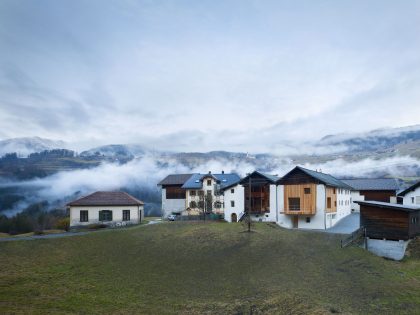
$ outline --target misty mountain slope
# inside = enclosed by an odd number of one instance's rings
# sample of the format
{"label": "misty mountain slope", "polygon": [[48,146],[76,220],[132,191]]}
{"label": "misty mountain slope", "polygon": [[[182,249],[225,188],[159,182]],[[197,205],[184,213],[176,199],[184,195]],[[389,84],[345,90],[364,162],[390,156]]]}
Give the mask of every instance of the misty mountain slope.
{"label": "misty mountain slope", "polygon": [[[45,210],[64,207],[65,203],[74,198],[99,190],[123,190],[132,194],[146,203],[146,213],[157,215],[160,209],[160,192],[156,184],[169,173],[211,172],[235,172],[242,176],[254,170],[281,175],[298,165],[320,170],[338,177],[394,177],[406,181],[413,181],[420,177],[420,131],[415,127],[376,131],[367,134],[330,136],[319,141],[325,150],[323,154],[312,154],[309,146],[306,154],[285,155],[263,154],[252,154],[237,152],[218,151],[204,152],[171,152],[150,150],[140,145],[107,145],[84,151],[79,155],[69,150],[52,150],[33,153],[26,157],[20,157],[16,154],[8,154],[0,159],[0,213],[15,214],[35,204],[43,204]],[[346,147],[342,152],[327,152],[334,146]]]}
{"label": "misty mountain slope", "polygon": [[400,128],[393,128],[374,130],[366,133],[356,134],[350,134],[332,135],[326,136],[317,143],[322,146],[332,146],[341,145],[347,147],[347,151],[355,151],[359,152],[368,151],[384,151],[393,150],[394,148],[403,144],[411,148],[418,147],[418,142],[420,139],[420,125]]}
{"label": "misty mountain slope", "polygon": [[26,137],[22,138],[16,138],[4,140],[0,140],[0,157],[8,153],[12,153],[14,152],[21,156],[25,157],[31,153],[40,152],[45,150],[58,149],[66,148],[66,143],[62,141],[58,141],[36,137]]}

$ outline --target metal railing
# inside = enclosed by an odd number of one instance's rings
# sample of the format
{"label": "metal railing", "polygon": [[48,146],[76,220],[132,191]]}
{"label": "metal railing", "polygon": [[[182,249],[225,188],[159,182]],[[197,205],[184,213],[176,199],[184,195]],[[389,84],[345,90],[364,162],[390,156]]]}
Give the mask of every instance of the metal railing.
{"label": "metal railing", "polygon": [[363,237],[364,238],[366,234],[366,230],[364,227],[360,227],[359,229],[353,232],[347,237],[343,239],[341,239],[340,244],[341,244],[341,248],[344,248],[350,245],[358,240]]}

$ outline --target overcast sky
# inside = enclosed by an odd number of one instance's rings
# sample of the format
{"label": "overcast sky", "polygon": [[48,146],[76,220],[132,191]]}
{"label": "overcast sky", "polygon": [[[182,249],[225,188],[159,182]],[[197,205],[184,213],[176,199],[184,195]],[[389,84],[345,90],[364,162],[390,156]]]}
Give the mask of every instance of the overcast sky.
{"label": "overcast sky", "polygon": [[27,136],[38,136],[82,144],[139,143],[160,149],[204,151],[221,149],[236,151],[273,151],[284,141],[312,140],[331,134],[420,124],[420,1],[366,1],[214,1],[151,1],[0,0],[0,139]]}

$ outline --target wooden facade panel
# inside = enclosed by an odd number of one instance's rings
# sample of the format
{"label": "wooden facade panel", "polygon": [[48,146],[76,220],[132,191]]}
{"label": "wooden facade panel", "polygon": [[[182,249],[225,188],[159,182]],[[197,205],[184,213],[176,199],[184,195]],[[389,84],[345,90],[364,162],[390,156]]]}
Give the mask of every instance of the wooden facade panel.
{"label": "wooden facade panel", "polygon": [[[307,215],[312,215],[316,214],[316,189],[317,185],[313,183],[304,184],[284,185],[284,214],[291,214],[300,215],[298,214]],[[300,210],[293,210],[289,203],[289,198],[299,198],[299,205]],[[308,193],[305,193],[305,188]]]}
{"label": "wooden facade panel", "polygon": [[409,237],[409,214],[404,211],[390,209],[386,209],[372,206],[361,205],[361,210],[360,225],[366,228],[366,235],[371,238],[395,240],[407,240]]}
{"label": "wooden facade panel", "polygon": [[326,190],[326,203],[325,212],[328,213],[332,213],[337,212],[337,189],[333,187],[327,187]]}
{"label": "wooden facade panel", "polygon": [[366,198],[363,200],[368,201],[373,201],[390,202],[390,198],[391,196],[395,197],[396,195],[395,191],[360,191],[360,195],[362,195]]}

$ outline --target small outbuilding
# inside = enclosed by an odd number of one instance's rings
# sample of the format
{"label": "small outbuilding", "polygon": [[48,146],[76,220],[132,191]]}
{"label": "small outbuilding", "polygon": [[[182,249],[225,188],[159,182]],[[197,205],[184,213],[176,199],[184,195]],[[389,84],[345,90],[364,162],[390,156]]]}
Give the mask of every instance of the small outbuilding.
{"label": "small outbuilding", "polygon": [[420,235],[420,205],[413,206],[373,201],[356,201],[360,206],[360,225],[366,229],[366,237],[374,239],[399,240],[408,240]]}
{"label": "small outbuilding", "polygon": [[71,202],[67,204],[70,214],[70,227],[80,226],[100,223],[103,224],[120,226],[118,225],[136,224],[140,223],[144,217],[144,203],[125,192],[119,191],[99,191]]}

